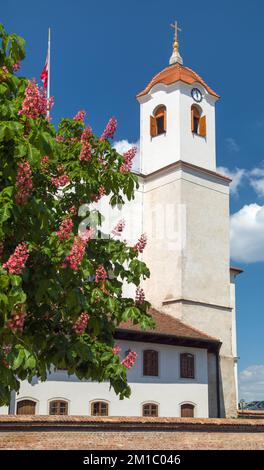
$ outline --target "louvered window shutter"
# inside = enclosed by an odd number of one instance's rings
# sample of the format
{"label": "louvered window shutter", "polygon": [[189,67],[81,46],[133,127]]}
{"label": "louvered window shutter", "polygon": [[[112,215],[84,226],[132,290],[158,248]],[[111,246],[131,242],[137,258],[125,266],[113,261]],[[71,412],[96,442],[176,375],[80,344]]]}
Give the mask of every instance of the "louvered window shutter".
{"label": "louvered window shutter", "polygon": [[206,135],[206,116],[204,116],[200,118],[199,131],[200,136],[205,137]]}
{"label": "louvered window shutter", "polygon": [[167,112],[165,108],[164,113],[164,130],[166,133],[167,129]]}
{"label": "louvered window shutter", "polygon": [[150,117],[150,133],[151,137],[153,137],[157,135],[156,121],[155,117],[151,116]]}
{"label": "louvered window shutter", "polygon": [[192,109],[191,112],[191,130],[193,133],[195,129],[194,120],[194,109]]}

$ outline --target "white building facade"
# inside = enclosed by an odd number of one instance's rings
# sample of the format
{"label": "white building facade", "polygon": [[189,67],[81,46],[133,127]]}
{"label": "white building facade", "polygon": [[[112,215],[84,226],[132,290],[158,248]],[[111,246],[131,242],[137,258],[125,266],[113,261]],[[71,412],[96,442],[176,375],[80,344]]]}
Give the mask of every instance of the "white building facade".
{"label": "white building facade", "polygon": [[116,342],[121,348],[121,355],[130,348],[138,353],[136,364],[128,373],[128,380],[131,387],[131,398],[120,401],[106,383],[80,381],[63,371],[54,371],[45,383],[22,383],[19,395],[14,396],[9,408],[9,413],[66,414],[78,415],[147,416],[181,416],[212,417],[235,416],[237,407],[237,361],[235,295],[235,278],[242,270],[230,267],[229,238],[229,189],[230,179],[216,172],[215,137],[215,105],[219,97],[195,72],[183,65],[177,49],[174,44],[174,53],[171,59],[171,65],[156,75],[137,97],[140,107],[140,186],[134,201],[127,204],[123,216],[129,220],[135,236],[143,232],[148,235],[148,243],[142,258],[150,268],[151,276],[143,285],[147,298],[152,305],[157,327],[155,331],[142,332],[131,325],[121,325],[115,334]]}

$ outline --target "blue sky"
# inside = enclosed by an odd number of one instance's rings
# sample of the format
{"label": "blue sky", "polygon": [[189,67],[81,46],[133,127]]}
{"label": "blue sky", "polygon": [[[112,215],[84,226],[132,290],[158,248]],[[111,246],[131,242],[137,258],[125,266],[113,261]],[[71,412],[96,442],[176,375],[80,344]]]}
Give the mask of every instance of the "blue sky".
{"label": "blue sky", "polygon": [[217,106],[217,165],[233,175],[236,183],[231,200],[232,226],[235,239],[233,246],[235,257],[233,264],[241,266],[245,271],[237,280],[237,319],[242,395],[246,398],[264,399],[263,314],[262,286],[264,270],[264,184],[264,89],[263,85],[264,67],[263,53],[264,35],[263,23],[264,7],[262,0],[213,2],[208,0],[183,2],[175,0],[118,0],[93,2],[88,0],[47,0],[41,4],[31,0],[10,0],[1,5],[1,20],[9,32],[16,32],[27,40],[27,57],[23,65],[23,74],[38,78],[45,60],[47,41],[47,30],[50,25],[52,32],[51,92],[55,99],[55,106],[53,110],[53,122],[56,123],[61,116],[72,116],[80,109],[86,109],[89,120],[96,132],[101,132],[108,118],[114,114],[118,119],[119,125],[116,138],[136,142],[139,136],[139,111],[135,96],[155,74],[167,65],[171,53],[172,31],[169,25],[177,17],[183,30],[180,36],[181,52],[185,64],[198,72],[222,97]]}

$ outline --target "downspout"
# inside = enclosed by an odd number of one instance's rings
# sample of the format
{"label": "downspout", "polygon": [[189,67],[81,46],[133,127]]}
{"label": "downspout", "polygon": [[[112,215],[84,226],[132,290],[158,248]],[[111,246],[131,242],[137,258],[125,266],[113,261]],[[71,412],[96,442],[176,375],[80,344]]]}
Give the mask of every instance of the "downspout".
{"label": "downspout", "polygon": [[220,393],[220,368],[219,353],[221,345],[218,345],[217,349],[215,353],[216,363],[216,385],[217,403],[217,417],[220,418],[221,416],[221,412]]}

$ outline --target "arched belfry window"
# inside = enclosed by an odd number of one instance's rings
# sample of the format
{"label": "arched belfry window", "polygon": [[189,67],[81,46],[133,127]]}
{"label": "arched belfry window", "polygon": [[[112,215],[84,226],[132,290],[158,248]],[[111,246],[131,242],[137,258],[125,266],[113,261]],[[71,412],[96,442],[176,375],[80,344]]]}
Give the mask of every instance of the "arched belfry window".
{"label": "arched belfry window", "polygon": [[167,125],[166,106],[162,105],[156,108],[152,116],[150,116],[150,131],[151,137],[155,137],[155,136],[163,134],[166,132]]}
{"label": "arched belfry window", "polygon": [[196,105],[192,105],[191,110],[191,129],[193,133],[201,136],[204,137],[206,136],[206,116],[202,116],[202,111],[200,107]]}

